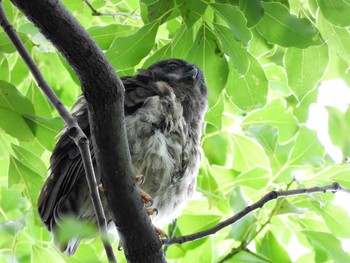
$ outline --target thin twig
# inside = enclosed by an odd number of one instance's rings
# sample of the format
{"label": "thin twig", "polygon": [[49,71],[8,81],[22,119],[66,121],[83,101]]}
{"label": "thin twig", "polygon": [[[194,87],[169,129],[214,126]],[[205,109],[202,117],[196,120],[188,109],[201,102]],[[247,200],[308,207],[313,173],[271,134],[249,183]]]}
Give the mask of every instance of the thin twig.
{"label": "thin twig", "polygon": [[141,17],[136,15],[122,12],[109,13],[97,11],[91,4],[88,0],[81,0],[86,3],[87,7],[88,6],[92,13],[92,16],[104,16],[121,17],[128,17],[136,19],[140,19]]}
{"label": "thin twig", "polygon": [[18,36],[14,28],[8,19],[4,11],[1,0],[0,1],[0,25],[4,30],[33,75],[42,91],[51,102],[67,125],[69,131],[69,135],[74,141],[79,149],[82,156],[86,177],[88,183],[90,195],[93,204],[102,241],[109,261],[112,262],[117,262],[110,242],[107,233],[107,226],[105,216],[98,189],[92,163],[88,139],[79,126],[76,120],[67,110],[63,104],[47,83],[39,69],[29,54],[20,38]]}
{"label": "thin twig", "polygon": [[350,190],[344,188],[338,183],[336,182],[330,185],[322,187],[317,187],[304,189],[300,189],[281,191],[272,191],[268,193],[258,201],[250,206],[248,206],[238,213],[230,218],[224,221],[219,223],[213,227],[203,231],[193,234],[179,237],[175,238],[171,238],[163,241],[164,245],[180,244],[192,241],[206,237],[210,235],[214,234],[220,230],[234,223],[253,211],[263,207],[267,203],[272,200],[283,197],[296,195],[316,193],[336,192],[341,191],[345,192],[350,194]]}

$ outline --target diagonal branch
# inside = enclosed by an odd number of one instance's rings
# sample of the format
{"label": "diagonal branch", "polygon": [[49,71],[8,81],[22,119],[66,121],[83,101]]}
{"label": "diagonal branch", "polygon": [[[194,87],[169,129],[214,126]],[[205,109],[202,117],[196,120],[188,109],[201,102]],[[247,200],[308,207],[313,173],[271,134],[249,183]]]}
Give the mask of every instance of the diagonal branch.
{"label": "diagonal branch", "polygon": [[272,191],[268,193],[258,201],[250,206],[248,206],[238,213],[230,218],[226,220],[219,223],[213,227],[203,231],[193,234],[169,239],[164,241],[164,245],[182,244],[188,242],[203,238],[208,236],[214,234],[220,230],[232,224],[241,219],[251,212],[258,209],[263,207],[267,203],[275,199],[288,196],[305,194],[318,193],[334,192],[342,191],[350,194],[350,190],[344,188],[338,183],[336,182],[330,185],[322,187],[317,187],[304,189],[300,189],[281,191]]}
{"label": "diagonal branch", "polygon": [[141,199],[139,190],[136,185],[129,151],[124,118],[124,87],[111,64],[107,60],[103,53],[81,25],[59,0],[33,0],[29,1],[11,0],[41,32],[58,50],[66,59],[77,75],[82,85],[82,89],[88,104],[90,127],[97,165],[104,186],[109,209],[122,241],[125,254],[129,262],[165,262],[161,247],[162,245],[152,226]]}
{"label": "diagonal branch", "polygon": [[69,136],[72,138],[79,149],[83,162],[90,195],[96,215],[100,233],[107,256],[110,262],[116,262],[115,256],[107,234],[107,226],[104,212],[98,190],[90,153],[89,141],[79,126],[76,120],[67,110],[64,105],[50,87],[44,78],[42,74],[27,50],[26,49],[23,43],[16,33],[12,25],[8,19],[4,11],[1,0],[0,1],[0,22],[1,26],[4,30],[33,75],[42,91],[59,113],[69,130]]}

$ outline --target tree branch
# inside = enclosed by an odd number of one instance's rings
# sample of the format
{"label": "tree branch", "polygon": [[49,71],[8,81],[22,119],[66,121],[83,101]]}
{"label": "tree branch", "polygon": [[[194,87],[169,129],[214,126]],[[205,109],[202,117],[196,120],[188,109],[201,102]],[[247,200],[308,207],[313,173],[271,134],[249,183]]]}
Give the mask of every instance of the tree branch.
{"label": "tree branch", "polygon": [[88,183],[90,196],[92,201],[97,220],[100,233],[107,256],[110,262],[116,262],[115,256],[107,234],[107,226],[104,212],[97,186],[95,175],[92,163],[89,142],[86,136],[79,126],[75,118],[71,116],[60,100],[47,83],[40,71],[21,40],[16,33],[12,25],[8,19],[4,11],[1,0],[0,1],[0,22],[1,26],[4,30],[33,75],[42,91],[50,101],[65,122],[69,130],[69,136],[72,138],[79,149],[83,161],[86,177]]}
{"label": "tree branch", "polygon": [[281,191],[272,191],[268,193],[258,201],[250,206],[248,206],[238,213],[230,218],[224,221],[219,223],[213,227],[203,231],[193,234],[170,239],[163,241],[164,245],[182,244],[188,242],[203,238],[208,236],[214,234],[220,230],[232,224],[241,219],[248,214],[253,211],[263,207],[267,203],[272,200],[279,198],[288,196],[305,194],[318,193],[325,193],[330,191],[334,193],[340,191],[342,191],[350,194],[350,190],[344,188],[338,183],[336,182],[330,185],[322,187],[317,187],[304,189],[300,189]]}
{"label": "tree branch", "polygon": [[127,259],[131,262],[165,262],[161,246],[162,244],[155,232],[142,202],[139,190],[135,183],[135,179],[131,164],[131,159],[128,146],[124,117],[124,91],[123,84],[102,52],[86,31],[59,0],[49,0],[45,1],[37,0],[26,1],[12,0],[15,5],[35,24],[46,38],[50,40],[65,58],[74,70],[81,82],[83,91],[88,103],[90,127],[97,165],[102,179],[110,211],[119,233]]}

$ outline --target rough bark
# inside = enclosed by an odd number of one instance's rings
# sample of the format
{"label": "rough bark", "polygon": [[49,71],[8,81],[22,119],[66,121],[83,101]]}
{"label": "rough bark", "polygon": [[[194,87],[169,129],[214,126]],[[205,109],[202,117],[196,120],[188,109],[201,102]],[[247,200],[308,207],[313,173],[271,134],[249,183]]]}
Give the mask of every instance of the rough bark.
{"label": "rough bark", "polygon": [[24,1],[18,0],[11,1],[35,24],[47,39],[51,41],[54,45],[66,59],[77,75],[81,82],[83,92],[89,104],[89,117],[93,144],[98,167],[102,177],[102,181],[106,190],[106,195],[113,218],[123,242],[125,254],[129,262],[165,262],[161,247],[161,243],[153,228],[144,208],[135,182],[128,145],[124,119],[124,89],[121,81],[102,52],[86,31],[74,17],[63,5],[60,1],[54,0],[43,1],[39,0]]}

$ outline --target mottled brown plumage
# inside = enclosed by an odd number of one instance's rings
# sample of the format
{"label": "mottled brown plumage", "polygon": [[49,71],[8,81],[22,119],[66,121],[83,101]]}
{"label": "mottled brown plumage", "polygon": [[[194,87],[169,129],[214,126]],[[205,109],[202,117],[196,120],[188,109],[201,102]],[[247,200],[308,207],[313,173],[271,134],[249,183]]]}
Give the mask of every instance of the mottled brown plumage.
{"label": "mottled brown plumage", "polygon": [[[141,69],[136,76],[122,78],[125,89],[125,115],[129,146],[135,173],[144,175],[145,180],[141,188],[154,198],[154,205],[159,213],[153,219],[156,226],[162,227],[178,216],[195,189],[196,179],[200,161],[200,147],[199,143],[203,119],[207,106],[207,93],[205,81],[202,72],[195,66],[185,61],[176,59],[171,59],[156,63],[147,69]],[[63,217],[72,216],[83,221],[95,220],[84,172],[82,161],[78,149],[65,130],[52,153],[51,161],[50,174],[43,187],[39,197],[38,206],[39,215],[46,226],[52,232],[60,249],[70,255],[74,253],[79,243],[79,239],[73,239],[67,244],[60,243],[54,233]],[[73,109],[74,113],[83,131],[90,137],[87,107],[85,99],[80,97]],[[106,208],[106,219],[111,222],[111,215]],[[91,150],[92,158],[95,165],[93,148]],[[106,202],[102,193],[102,201],[105,206]]]}

